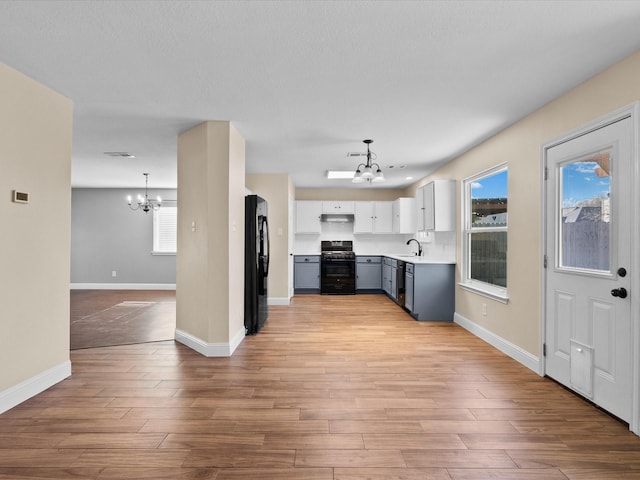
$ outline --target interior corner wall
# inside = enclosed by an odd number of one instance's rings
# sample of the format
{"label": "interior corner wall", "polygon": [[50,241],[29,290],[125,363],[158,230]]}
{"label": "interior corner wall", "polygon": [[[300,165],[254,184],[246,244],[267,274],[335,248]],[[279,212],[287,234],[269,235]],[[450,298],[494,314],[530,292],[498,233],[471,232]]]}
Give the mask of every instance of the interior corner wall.
{"label": "interior corner wall", "polygon": [[178,139],[178,253],[176,259],[176,314],[177,329],[203,345],[204,354],[217,345],[228,346],[244,336],[244,268],[244,155],[245,151],[244,140],[228,121],[208,121],[181,134]]}
{"label": "interior corner wall", "polygon": [[[409,192],[433,179],[453,179],[457,181],[458,225],[461,225],[461,180],[504,162],[508,164],[509,225],[508,236],[508,270],[507,275],[509,302],[505,304],[457,287],[456,292],[456,313],[496,336],[535,356],[539,356],[541,324],[542,272],[541,245],[542,199],[542,169],[541,148],[543,144],[595,119],[640,100],[640,52],[636,52],[524,118],[413,185]],[[457,280],[460,280],[461,244],[462,236],[458,230],[457,241]],[[482,314],[482,303],[487,304],[487,316]]]}
{"label": "interior corner wall", "polygon": [[288,174],[247,174],[246,179],[246,186],[254,193],[265,199],[268,204],[268,216],[270,240],[270,255],[268,285],[268,296],[271,302],[280,304],[289,300],[289,274],[288,270],[289,260],[289,229],[294,227],[289,224],[289,212],[290,178]]}
{"label": "interior corner wall", "polygon": [[245,235],[245,205],[244,200],[245,178],[245,167],[246,147],[244,139],[232,124],[229,124],[229,167],[228,190],[229,214],[228,233],[229,251],[227,259],[228,263],[229,305],[229,329],[228,333],[230,341],[240,338],[244,338],[244,265],[245,253],[244,249]]}
{"label": "interior corner wall", "polygon": [[176,325],[178,329],[187,332],[194,337],[206,341],[209,337],[209,333],[207,313],[209,280],[208,275],[208,261],[209,251],[207,241],[207,234],[209,226],[206,222],[209,206],[207,188],[207,125],[203,123],[181,134],[178,139],[178,225],[177,232],[178,250],[176,258]]}
{"label": "interior corner wall", "polygon": [[[73,105],[71,101],[4,64],[0,63],[0,175],[0,217],[3,223],[0,239],[0,302],[2,310],[0,317],[0,413],[13,400],[17,403],[27,398],[20,398],[20,391],[33,395],[70,375],[69,335],[70,317],[69,295],[71,166]],[[11,202],[13,190],[29,193],[29,204]]]}
{"label": "interior corner wall", "polygon": [[[71,285],[83,288],[135,288],[137,284],[147,288],[159,288],[169,285],[172,289],[176,282],[176,255],[152,255],[153,245],[153,212],[131,211],[126,201],[128,194],[135,198],[139,193],[145,193],[140,189],[90,188],[73,188],[72,193],[71,234]],[[165,204],[177,198],[177,191],[173,189],[149,190],[151,197],[160,196]],[[116,271],[116,277],[112,276],[112,271]]]}

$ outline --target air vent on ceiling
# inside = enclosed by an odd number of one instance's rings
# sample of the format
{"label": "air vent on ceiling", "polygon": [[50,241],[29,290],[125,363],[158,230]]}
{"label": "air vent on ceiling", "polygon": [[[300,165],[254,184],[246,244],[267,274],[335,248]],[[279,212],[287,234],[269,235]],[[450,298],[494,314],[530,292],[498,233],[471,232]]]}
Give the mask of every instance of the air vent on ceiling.
{"label": "air vent on ceiling", "polygon": [[347,155],[348,158],[361,157],[366,157],[367,155],[366,153],[354,152],[348,152]]}
{"label": "air vent on ceiling", "polygon": [[128,152],[104,152],[104,154],[111,157],[130,158],[134,158],[136,157]]}

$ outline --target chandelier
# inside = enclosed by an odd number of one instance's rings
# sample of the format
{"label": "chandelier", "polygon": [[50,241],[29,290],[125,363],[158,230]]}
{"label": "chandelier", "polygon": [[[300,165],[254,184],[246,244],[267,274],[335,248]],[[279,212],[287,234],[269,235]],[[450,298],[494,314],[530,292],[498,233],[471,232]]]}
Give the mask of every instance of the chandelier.
{"label": "chandelier", "polygon": [[145,177],[145,192],[144,196],[138,195],[136,207],[132,205],[132,197],[128,195],[127,199],[129,207],[133,210],[141,210],[147,214],[150,210],[158,211],[161,207],[161,199],[159,196],[155,199],[157,200],[149,199],[148,192],[148,179],[149,173],[142,173]]}
{"label": "chandelier", "polygon": [[358,166],[352,181],[354,183],[362,183],[366,181],[378,183],[384,181],[385,179],[381,170],[377,163],[372,163],[372,159],[376,160],[376,155],[370,151],[370,145],[374,141],[370,139],[366,139],[362,141],[367,145],[367,160],[366,164],[363,163]]}

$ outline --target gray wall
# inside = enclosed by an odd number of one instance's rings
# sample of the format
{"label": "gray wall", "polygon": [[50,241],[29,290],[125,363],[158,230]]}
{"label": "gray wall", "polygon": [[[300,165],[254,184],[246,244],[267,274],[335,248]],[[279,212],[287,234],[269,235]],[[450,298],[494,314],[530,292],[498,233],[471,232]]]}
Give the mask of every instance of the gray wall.
{"label": "gray wall", "polygon": [[[152,255],[152,212],[131,211],[126,202],[127,194],[135,199],[142,190],[128,189],[98,189],[78,188],[72,190],[71,255],[71,284],[91,283],[96,284],[176,284],[176,257],[172,255]],[[160,195],[163,200],[177,200],[177,190],[150,190],[150,197]],[[114,270],[118,273],[115,278],[111,276]]]}

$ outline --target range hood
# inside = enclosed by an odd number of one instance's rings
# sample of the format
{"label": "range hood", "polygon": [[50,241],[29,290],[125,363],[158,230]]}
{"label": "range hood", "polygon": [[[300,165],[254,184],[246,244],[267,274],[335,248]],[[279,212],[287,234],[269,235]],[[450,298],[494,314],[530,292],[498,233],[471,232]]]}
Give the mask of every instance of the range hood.
{"label": "range hood", "polygon": [[343,214],[341,213],[337,214],[331,213],[326,214],[322,214],[319,219],[323,222],[346,223],[354,221],[354,214]]}

